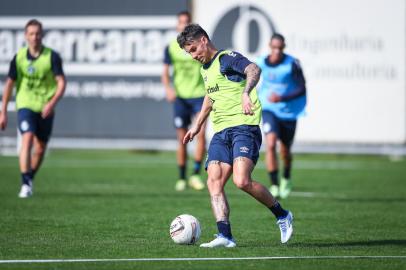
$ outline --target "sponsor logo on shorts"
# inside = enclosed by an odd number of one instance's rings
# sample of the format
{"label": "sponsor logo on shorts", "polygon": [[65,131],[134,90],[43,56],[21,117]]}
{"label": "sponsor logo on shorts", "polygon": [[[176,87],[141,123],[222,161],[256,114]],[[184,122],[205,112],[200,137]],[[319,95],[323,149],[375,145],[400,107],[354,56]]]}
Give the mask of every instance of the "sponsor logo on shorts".
{"label": "sponsor logo on shorts", "polygon": [[175,127],[180,128],[183,126],[183,121],[181,117],[176,117],[174,120]]}
{"label": "sponsor logo on shorts", "polygon": [[264,132],[267,133],[271,131],[271,124],[269,123],[265,123],[263,126]]}
{"label": "sponsor logo on shorts", "polygon": [[248,148],[249,147],[244,146],[240,147],[240,152],[243,153],[248,153],[250,149]]}
{"label": "sponsor logo on shorts", "polygon": [[29,129],[29,124],[28,122],[24,120],[25,121],[22,121],[20,125],[21,131],[25,132],[26,131]]}

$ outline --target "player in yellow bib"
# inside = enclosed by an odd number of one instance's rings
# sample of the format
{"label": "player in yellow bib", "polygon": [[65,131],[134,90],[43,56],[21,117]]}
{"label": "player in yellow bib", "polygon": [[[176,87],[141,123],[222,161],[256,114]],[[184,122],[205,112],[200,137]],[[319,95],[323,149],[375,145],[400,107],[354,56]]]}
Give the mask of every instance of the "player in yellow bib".
{"label": "player in yellow bib", "polygon": [[[164,59],[164,66],[162,76],[162,82],[165,88],[167,100],[173,104],[174,110],[174,127],[175,125],[178,141],[177,160],[179,171],[179,178],[174,188],[179,191],[185,190],[187,181],[186,171],[187,157],[187,150],[182,141],[193,118],[201,109],[205,93],[204,84],[200,74],[200,70],[201,64],[180,48],[175,38],[165,50]],[[189,186],[194,189],[199,190],[205,188],[200,175],[202,161],[205,153],[205,130],[204,126],[198,136],[194,159],[194,165],[193,172],[188,181]],[[191,23],[191,16],[188,11],[183,11],[177,14],[177,31],[182,32],[185,26]],[[173,87],[170,78],[170,69],[171,65],[173,69]]]}
{"label": "player in yellow bib", "polygon": [[293,217],[291,212],[283,209],[279,203],[272,195],[266,187],[252,179],[251,174],[258,159],[261,142],[261,132],[259,126],[261,115],[261,105],[258,99],[255,86],[258,82],[261,71],[259,67],[240,54],[232,51],[217,50],[203,28],[196,24],[191,24],[185,28],[183,32],[179,34],[177,39],[180,46],[194,58],[202,63],[201,74],[205,83],[206,93],[202,109],[195,124],[185,135],[183,143],[188,143],[197,135],[209,116],[213,124],[215,132],[209,147],[206,167],[208,174],[207,184],[211,199],[211,205],[217,223],[218,233],[215,239],[207,243],[202,244],[201,247],[235,247],[236,243],[232,235],[229,217],[230,208],[225,194],[224,186],[233,173],[233,181],[236,186],[270,209],[277,219],[281,235],[281,242],[286,243],[291,237],[293,230]]}
{"label": "player in yellow bib", "polygon": [[8,76],[3,93],[0,120],[0,126],[3,131],[7,126],[7,105],[12,93],[15,84],[16,87],[16,105],[18,112],[18,129],[22,135],[21,148],[19,155],[19,160],[22,184],[19,196],[21,198],[26,198],[33,195],[33,183],[34,177],[40,166],[43,160],[47,144],[51,134],[54,116],[54,110],[57,103],[63,95],[66,84],[65,78],[62,67],[62,62],[60,56],[52,50],[42,45],[43,30],[40,22],[36,20],[30,20],[25,27],[25,36],[28,46],[19,50],[11,62]]}

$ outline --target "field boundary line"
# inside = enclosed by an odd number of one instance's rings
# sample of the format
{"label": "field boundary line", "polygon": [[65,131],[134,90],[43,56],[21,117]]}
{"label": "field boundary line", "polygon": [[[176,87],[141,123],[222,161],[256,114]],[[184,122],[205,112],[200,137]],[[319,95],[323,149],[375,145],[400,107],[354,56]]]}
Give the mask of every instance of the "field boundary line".
{"label": "field boundary line", "polygon": [[381,255],[375,256],[365,256],[359,255],[361,256],[285,256],[263,257],[217,257],[195,258],[142,258],[102,259],[43,259],[21,260],[0,260],[0,264],[17,264],[40,263],[64,263],[87,262],[128,262],[171,261],[231,261],[254,260],[292,260],[315,259],[317,260],[322,259],[339,259],[343,260],[350,259],[406,259],[406,256],[385,256]]}

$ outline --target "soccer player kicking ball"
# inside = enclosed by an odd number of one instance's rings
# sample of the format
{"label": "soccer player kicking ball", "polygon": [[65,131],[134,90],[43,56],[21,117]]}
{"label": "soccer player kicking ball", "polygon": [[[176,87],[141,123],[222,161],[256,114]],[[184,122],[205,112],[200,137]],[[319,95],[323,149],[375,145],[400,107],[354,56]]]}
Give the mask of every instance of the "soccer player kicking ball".
{"label": "soccer player kicking ball", "polygon": [[215,239],[210,242],[202,244],[201,247],[211,248],[216,247],[235,247],[236,243],[232,235],[229,217],[230,208],[223,188],[232,174],[234,184],[270,209],[277,219],[281,234],[281,242],[286,243],[291,237],[293,230],[293,216],[291,212],[284,209],[272,195],[266,187],[251,178],[251,174],[258,159],[261,142],[261,132],[259,126],[261,115],[261,106],[257,96],[255,86],[259,79],[261,71],[259,67],[240,54],[232,51],[217,50],[203,28],[196,24],[190,24],[178,36],[177,40],[180,46],[195,59],[202,63],[201,74],[205,83],[206,93],[202,108],[195,124],[185,135],[183,143],[188,143],[197,135],[204,124],[209,114],[212,121],[215,132],[209,147],[206,167],[208,174],[207,184],[211,199],[211,206],[217,223],[218,233]]}

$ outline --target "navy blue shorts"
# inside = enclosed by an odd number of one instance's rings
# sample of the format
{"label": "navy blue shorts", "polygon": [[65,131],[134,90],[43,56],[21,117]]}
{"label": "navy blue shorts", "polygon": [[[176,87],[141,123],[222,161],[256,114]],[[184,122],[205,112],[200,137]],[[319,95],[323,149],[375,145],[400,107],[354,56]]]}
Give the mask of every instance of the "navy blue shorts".
{"label": "navy blue shorts", "polygon": [[234,158],[241,157],[245,157],[251,159],[255,165],[259,157],[259,151],[261,146],[262,140],[261,132],[259,126],[242,125],[228,128],[214,134],[209,147],[205,166],[206,170],[210,161],[218,161],[233,165]]}
{"label": "navy blue shorts", "polygon": [[282,141],[282,143],[289,147],[292,145],[295,133],[297,120],[284,120],[276,117],[274,113],[269,111],[262,111],[263,130],[265,134],[273,133],[276,133],[278,139]]}
{"label": "navy blue shorts", "polygon": [[200,112],[203,103],[204,97],[200,97],[202,98],[192,98],[188,99],[176,98],[175,102],[174,103],[174,124],[176,128],[189,128],[187,127],[191,124],[192,118],[193,116]]}
{"label": "navy blue shorts", "polygon": [[42,118],[41,113],[36,113],[29,109],[22,108],[18,110],[18,128],[21,134],[27,132],[31,132],[41,141],[47,143],[49,140],[52,131],[54,115],[52,115],[46,118]]}

